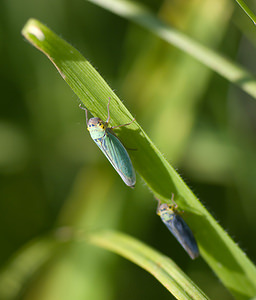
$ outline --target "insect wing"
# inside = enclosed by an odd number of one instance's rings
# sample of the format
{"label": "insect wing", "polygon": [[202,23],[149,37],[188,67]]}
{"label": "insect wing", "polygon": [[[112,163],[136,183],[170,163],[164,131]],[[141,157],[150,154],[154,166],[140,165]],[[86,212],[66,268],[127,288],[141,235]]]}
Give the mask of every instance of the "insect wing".
{"label": "insect wing", "polygon": [[170,220],[163,220],[163,221],[167,227],[179,242],[192,259],[194,259],[199,256],[199,252],[197,244],[195,239],[191,230],[184,220],[178,214],[172,213],[172,216],[168,219]]}
{"label": "insect wing", "polygon": [[129,156],[126,150],[118,138],[107,129],[105,134],[103,138],[102,139],[98,139],[98,141],[95,141],[99,147],[108,159],[112,165],[121,177],[125,183],[127,185],[132,187],[135,185],[136,181],[136,175]]}

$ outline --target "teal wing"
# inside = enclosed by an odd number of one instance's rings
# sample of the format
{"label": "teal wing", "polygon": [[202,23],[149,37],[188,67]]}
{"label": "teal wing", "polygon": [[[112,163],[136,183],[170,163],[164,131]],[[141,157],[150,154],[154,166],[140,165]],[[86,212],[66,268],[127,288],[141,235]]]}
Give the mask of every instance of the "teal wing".
{"label": "teal wing", "polygon": [[108,130],[103,137],[98,139],[94,139],[94,140],[99,147],[115,169],[118,173],[125,183],[127,185],[131,187],[135,185],[136,181],[136,177],[134,169],[129,156],[126,150],[118,138]]}

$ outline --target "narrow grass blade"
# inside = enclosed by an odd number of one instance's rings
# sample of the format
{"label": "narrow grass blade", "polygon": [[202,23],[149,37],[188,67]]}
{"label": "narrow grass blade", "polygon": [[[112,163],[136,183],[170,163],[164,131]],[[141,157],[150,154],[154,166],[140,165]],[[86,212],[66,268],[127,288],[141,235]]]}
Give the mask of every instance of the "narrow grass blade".
{"label": "narrow grass blade", "polygon": [[138,265],[150,273],[168,290],[178,299],[182,299],[186,300],[191,299],[195,299],[202,300],[209,299],[183,272],[171,259],[149,247],[141,242],[127,235],[120,233],[108,231],[104,231],[89,236],[89,241],[94,244],[114,252],[124,257]]}
{"label": "narrow grass blade", "polygon": [[244,11],[252,21],[254,24],[255,26],[256,24],[256,17],[255,15],[249,8],[245,3],[243,0],[236,0],[236,1],[239,5]]}
{"label": "narrow grass blade", "polygon": [[239,86],[243,90],[256,99],[256,78],[251,73],[241,66],[224,57],[213,50],[188,37],[181,32],[164,23],[145,8],[135,2],[123,0],[115,1],[117,0],[86,0],[100,6],[120,16],[130,20],[140,25],[150,31],[170,44],[173,45],[192,56],[202,63],[221,75],[228,80]]}
{"label": "narrow grass blade", "polygon": [[[198,243],[200,252],[203,257],[218,276],[226,287],[239,299],[249,299],[256,294],[256,271],[255,267],[242,251],[212,217],[194,195],[177,173],[166,160],[139,125],[137,122],[133,122],[128,128],[121,127],[118,135],[124,144],[137,150],[129,152],[135,168],[143,178],[148,186],[160,201],[170,203],[171,193],[174,193],[175,201],[184,212],[183,217],[186,222],[192,230]],[[29,20],[25,26],[22,32],[25,38],[48,57],[56,67],[64,79],[70,86],[93,115],[99,117],[103,120],[107,118],[107,108],[108,98],[111,97],[112,101],[110,110],[111,114],[111,125],[118,125],[127,123],[133,119],[130,113],[99,74],[79,52],[66,42],[60,38],[44,25],[35,20]]]}

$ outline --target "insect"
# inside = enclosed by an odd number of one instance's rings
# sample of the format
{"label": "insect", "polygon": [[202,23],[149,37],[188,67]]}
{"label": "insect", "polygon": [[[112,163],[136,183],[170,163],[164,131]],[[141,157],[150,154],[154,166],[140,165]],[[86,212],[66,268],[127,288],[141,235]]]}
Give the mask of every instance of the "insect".
{"label": "insect", "polygon": [[174,203],[173,205],[169,205],[165,203],[161,204],[160,200],[157,199],[158,201],[157,213],[161,218],[163,222],[185,250],[191,258],[191,259],[195,259],[199,256],[199,252],[197,244],[192,232],[188,225],[186,223],[178,213],[177,210],[178,205],[174,202],[173,198],[173,194],[172,196],[172,200]]}
{"label": "insect", "polygon": [[111,98],[110,98],[107,106],[108,114],[108,118],[104,123],[100,118],[96,117],[88,119],[88,113],[86,109],[80,106],[86,113],[86,117],[87,129],[91,136],[94,141],[104,154],[117,172],[120,176],[126,185],[133,188],[136,182],[136,177],[134,169],[130,158],[125,148],[117,137],[112,130],[112,129],[123,126],[126,126],[132,123],[135,119],[131,122],[126,124],[121,125],[112,127],[108,127],[110,119],[110,115],[109,108]]}

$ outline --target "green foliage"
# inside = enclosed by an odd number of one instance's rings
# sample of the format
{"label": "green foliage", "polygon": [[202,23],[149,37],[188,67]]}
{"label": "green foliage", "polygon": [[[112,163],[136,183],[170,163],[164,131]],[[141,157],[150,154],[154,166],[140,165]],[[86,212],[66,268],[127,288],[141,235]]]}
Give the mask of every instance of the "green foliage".
{"label": "green foliage", "polygon": [[[164,284],[171,281],[170,290],[178,286],[183,293],[188,282],[194,295],[201,295],[196,285],[160,252],[170,257],[213,299],[231,299],[228,289],[236,299],[248,299],[255,295],[255,267],[210,215],[167,161],[171,162],[209,209],[255,262],[256,249],[252,237],[256,235],[255,206],[256,189],[255,184],[255,102],[228,83],[227,79],[254,97],[255,79],[249,70],[254,63],[255,28],[240,8],[230,1],[194,0],[187,2],[148,2],[153,14],[137,2],[119,1],[46,1],[39,4],[29,0],[27,5],[15,0],[5,1],[1,11],[3,17],[0,25],[2,84],[0,135],[1,216],[0,221],[1,238],[0,261],[10,260],[1,271],[0,298],[11,300],[15,298],[36,300],[77,299],[169,299],[170,294],[150,276],[128,262],[91,244],[97,244],[130,259],[150,272]],[[111,95],[111,126],[129,122],[133,117],[126,107],[136,116],[136,122],[129,127],[117,129],[116,133],[129,150],[134,165],[139,173],[135,191],[126,187],[85,132],[85,118],[78,106],[81,100],[93,115],[106,119],[107,114],[106,103]],[[164,202],[169,202],[172,191],[184,218],[194,232],[203,258],[192,262],[155,214],[156,204],[145,185]],[[83,52],[87,59],[38,21],[32,21],[27,29],[27,38],[49,57],[78,96],[80,101],[42,56],[30,48],[18,34],[24,24],[31,16],[40,19]],[[19,250],[19,246],[36,236],[36,241]],[[93,4],[105,7],[115,14],[110,14]],[[230,60],[214,52],[217,48]],[[42,234],[54,228],[52,236]],[[97,73],[88,60],[96,66],[102,77]],[[170,273],[166,272],[169,266],[174,267]],[[165,261],[159,266],[159,256]],[[110,89],[103,78],[110,82]],[[221,74],[225,80],[211,71]],[[180,282],[175,275],[181,274]],[[106,228],[113,231],[100,231]],[[16,256],[10,257],[15,250]],[[252,44],[245,39],[245,34]]]}
{"label": "green foliage", "polygon": [[98,0],[87,0],[99,5],[119,15],[135,22],[141,25],[167,42],[175,46],[189,54],[224,77],[225,78],[241,87],[245,91],[253,97],[256,98],[256,79],[252,74],[242,67],[236,64],[212,50],[198,43],[194,40],[184,35],[175,29],[165,24],[156,18],[143,7],[131,1],[122,1],[118,2],[114,0],[107,0],[103,2]]}
{"label": "green foliage", "polygon": [[142,243],[130,237],[120,233],[114,232],[100,232],[93,235],[89,238],[90,242],[117,253],[137,264],[146,270],[159,280],[177,299],[208,299],[208,297],[186,276],[174,262],[167,257],[151,249]]}
{"label": "green foliage", "polygon": [[[167,200],[171,190],[175,195],[175,199],[181,208],[189,212],[189,223],[196,235],[197,240],[199,244],[201,254],[215,272],[227,287],[238,297],[253,296],[256,292],[256,269],[237,246],[220,227],[218,224],[195,198],[195,197],[178,175],[161,154],[154,144],[150,140],[138,124],[134,122],[129,129],[123,128],[120,138],[127,144],[137,148],[131,156],[136,169],[141,175],[150,188],[155,194],[156,197]],[[129,122],[132,118],[122,103],[96,71],[81,54],[43,25],[35,20],[30,20],[25,26],[22,32],[25,37],[36,47],[46,54],[56,67],[61,75],[83,102],[87,108],[94,116],[98,116],[103,119],[106,118],[106,107],[108,97],[114,98],[115,102],[111,109],[111,116],[113,125],[123,124]],[[234,277],[233,270],[235,269],[239,270],[239,275]]]}
{"label": "green foliage", "polygon": [[255,25],[256,23],[256,17],[255,15],[244,2],[245,1],[240,0],[236,0],[236,1],[241,7],[248,16],[253,22]]}

